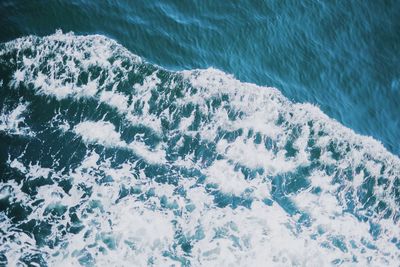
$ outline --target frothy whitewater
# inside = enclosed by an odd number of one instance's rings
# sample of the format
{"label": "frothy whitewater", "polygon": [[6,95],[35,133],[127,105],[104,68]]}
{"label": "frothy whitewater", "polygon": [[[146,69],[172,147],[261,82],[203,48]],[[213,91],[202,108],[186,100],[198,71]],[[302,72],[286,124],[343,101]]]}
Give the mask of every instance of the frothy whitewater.
{"label": "frothy whitewater", "polygon": [[0,262],[12,266],[32,264],[38,266],[321,266],[329,265],[396,266],[400,263],[400,160],[372,138],[359,135],[328,117],[312,104],[292,103],[276,89],[241,82],[229,75],[214,69],[172,72],[146,62],[114,41],[99,35],[82,36],[57,32],[47,37],[27,36],[0,45],[0,88],[1,92],[0,137],[1,166],[0,189]]}

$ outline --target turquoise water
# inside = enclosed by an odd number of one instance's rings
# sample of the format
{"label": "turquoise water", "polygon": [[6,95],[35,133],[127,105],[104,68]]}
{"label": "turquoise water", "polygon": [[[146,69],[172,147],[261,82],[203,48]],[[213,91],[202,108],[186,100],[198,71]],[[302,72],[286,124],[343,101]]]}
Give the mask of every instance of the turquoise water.
{"label": "turquoise water", "polygon": [[297,102],[310,102],[319,106],[325,113],[361,134],[371,136],[380,141],[393,153],[400,155],[400,108],[400,19],[400,5],[398,1],[308,1],[234,1],[236,3],[192,1],[185,2],[179,1],[25,1],[3,1],[1,5],[0,41],[7,41],[30,34],[45,35],[52,34],[57,29],[83,34],[102,34],[116,40],[134,53],[153,63],[171,70],[178,70],[214,67],[231,74],[243,81],[279,88],[290,99]]}
{"label": "turquoise water", "polygon": [[89,1],[4,1],[0,5],[0,86],[1,90],[0,139],[0,264],[12,266],[133,266],[251,266],[398,265],[400,260],[400,190],[399,130],[400,100],[400,5],[395,2],[370,3],[305,1],[296,3],[279,1],[264,2],[206,3],[105,1],[100,3]]}

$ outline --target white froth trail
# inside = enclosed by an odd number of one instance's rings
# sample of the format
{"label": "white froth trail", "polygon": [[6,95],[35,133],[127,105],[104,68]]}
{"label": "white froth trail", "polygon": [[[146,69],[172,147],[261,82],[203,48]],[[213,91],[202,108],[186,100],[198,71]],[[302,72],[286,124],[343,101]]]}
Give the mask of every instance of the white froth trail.
{"label": "white froth trail", "polygon": [[100,121],[96,122],[90,121],[86,121],[80,123],[74,127],[75,133],[81,136],[83,140],[87,143],[98,143],[102,145],[112,147],[125,146],[126,144],[125,142],[121,141],[119,133],[115,129],[114,125],[109,122]]}
{"label": "white froth trail", "polygon": [[[0,199],[21,201],[33,209],[28,218],[51,223],[50,240],[60,240],[60,246],[38,246],[32,236],[14,230],[11,219],[0,213],[0,224],[7,234],[0,239],[0,252],[4,253],[11,264],[17,263],[20,256],[39,250],[50,265],[79,266],[85,261],[99,266],[169,266],[178,265],[205,266],[325,266],[342,264],[348,266],[397,266],[400,260],[399,245],[400,232],[398,191],[400,172],[400,159],[386,150],[381,143],[372,138],[359,135],[330,118],[312,104],[293,104],[276,89],[241,82],[221,71],[213,69],[186,71],[175,73],[147,64],[114,41],[100,35],[82,36],[58,33],[44,38],[29,36],[6,43],[0,50],[0,57],[17,50],[19,64],[13,74],[9,86],[15,89],[23,85],[35,92],[36,96],[79,103],[88,99],[115,111],[125,126],[142,126],[161,141],[151,149],[142,139],[129,142],[111,121],[82,119],[76,123],[65,121],[61,112],[52,119],[64,133],[70,131],[88,147],[83,161],[65,173],[20,158],[10,158],[8,165],[32,181],[48,176],[57,181],[71,181],[71,189],[66,193],[56,183],[39,187],[37,195],[31,196],[21,191],[22,185],[11,180],[1,184]],[[22,104],[13,111],[4,112],[0,117],[0,131],[20,132],[27,105]],[[140,160],[129,158],[115,165],[110,158],[105,159],[95,147],[132,151]],[[68,210],[73,206],[78,220],[74,221],[68,213],[56,219],[47,211]],[[69,225],[82,230],[62,235],[57,227]],[[164,175],[150,176],[153,169],[167,169]],[[37,51],[32,55],[23,52],[29,48]],[[164,182],[172,177],[180,178],[169,182]],[[371,193],[368,202],[362,198]],[[82,82],[82,74],[87,74],[87,79]],[[14,233],[16,242],[9,239]],[[40,63],[50,67],[41,68]],[[132,74],[140,76],[133,79]]]}
{"label": "white froth trail", "polygon": [[163,150],[155,149],[151,149],[143,143],[138,141],[134,141],[128,144],[125,141],[121,140],[121,136],[112,123],[104,121],[85,121],[76,125],[73,130],[76,134],[80,136],[85,143],[90,144],[98,144],[102,145],[106,147],[114,147],[132,150],[132,151],[145,160],[151,163],[156,164],[160,164],[165,163],[165,153]]}
{"label": "white froth trail", "polygon": [[19,103],[19,105],[13,109],[14,108],[8,108],[4,107],[0,115],[0,131],[13,135],[34,136],[34,133],[27,127],[25,123],[24,124],[25,119],[24,115],[28,112],[28,103]]}

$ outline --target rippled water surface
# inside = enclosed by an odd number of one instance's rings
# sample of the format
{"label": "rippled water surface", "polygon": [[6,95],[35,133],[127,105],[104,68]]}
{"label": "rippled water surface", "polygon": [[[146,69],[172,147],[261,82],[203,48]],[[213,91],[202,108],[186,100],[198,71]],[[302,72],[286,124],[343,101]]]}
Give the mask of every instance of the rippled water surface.
{"label": "rippled water surface", "polygon": [[267,1],[224,3],[208,3],[102,1],[2,1],[0,5],[0,108],[0,264],[12,266],[204,266],[322,266],[326,265],[397,266],[400,261],[400,163],[399,156],[400,79],[400,5],[394,1],[377,2]]}
{"label": "rippled water surface", "polygon": [[400,155],[400,108],[400,12],[399,1],[313,1],[236,1],[232,3],[209,1],[191,1],[184,3],[177,1],[22,1],[1,1],[0,9],[0,41],[7,41],[30,34],[45,35],[52,34],[57,29],[83,34],[102,34],[116,40],[134,53],[153,63],[172,70],[180,70],[213,67],[232,74],[240,80],[279,88],[288,98],[297,102],[310,102],[320,106],[325,113],[361,134],[372,136],[380,141],[393,153]]}

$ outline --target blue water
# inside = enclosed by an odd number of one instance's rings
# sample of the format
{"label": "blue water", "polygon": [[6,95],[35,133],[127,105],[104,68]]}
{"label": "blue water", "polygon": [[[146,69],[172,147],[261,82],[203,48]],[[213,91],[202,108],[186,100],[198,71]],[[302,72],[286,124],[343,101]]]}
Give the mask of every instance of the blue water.
{"label": "blue water", "polygon": [[13,266],[370,266],[398,266],[400,262],[400,108],[400,3],[395,1],[370,2],[340,1],[237,1],[230,3],[162,1],[1,1],[0,6],[0,223],[0,265]]}
{"label": "blue water", "polygon": [[131,51],[158,65],[174,70],[215,67],[233,75],[240,80],[279,88],[288,98],[297,102],[310,102],[317,105],[332,118],[362,134],[372,136],[383,143],[392,153],[400,155],[400,108],[400,15],[400,5],[398,1],[308,1],[237,1],[232,3],[192,1],[185,3],[178,1],[96,1],[3,1],[1,5],[0,40],[5,41],[30,34],[47,35],[58,29],[83,34],[100,33],[115,39]]}

